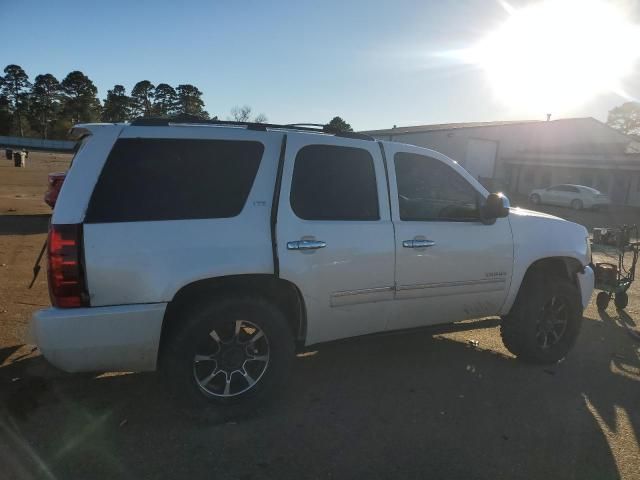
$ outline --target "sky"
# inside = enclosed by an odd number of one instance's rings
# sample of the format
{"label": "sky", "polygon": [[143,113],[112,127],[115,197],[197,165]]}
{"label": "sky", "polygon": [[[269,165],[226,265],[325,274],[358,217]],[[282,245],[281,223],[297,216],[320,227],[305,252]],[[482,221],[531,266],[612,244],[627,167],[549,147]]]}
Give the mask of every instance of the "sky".
{"label": "sky", "polygon": [[[81,70],[95,82],[101,100],[115,84],[123,84],[128,92],[137,81],[148,79],[153,83],[194,84],[202,91],[208,113],[225,119],[234,105],[251,105],[255,113],[265,113],[271,123],[325,123],[338,114],[358,130],[422,124],[543,118],[550,112],[554,118],[585,116],[606,120],[607,111],[626,100],[617,93],[604,93],[573,107],[551,112],[535,105],[513,107],[498,99],[483,70],[440,54],[470,47],[498,27],[508,15],[504,1],[491,0],[445,1],[378,0],[360,1],[231,1],[143,1],[68,1],[0,0],[0,16],[4,39],[0,44],[0,64],[14,63],[23,67],[32,80],[38,74],[51,73],[61,80],[71,70]],[[640,98],[640,66],[636,65],[636,73],[624,81],[627,98]],[[637,2],[633,2],[630,15],[638,22]],[[528,2],[509,1],[515,8]]]}

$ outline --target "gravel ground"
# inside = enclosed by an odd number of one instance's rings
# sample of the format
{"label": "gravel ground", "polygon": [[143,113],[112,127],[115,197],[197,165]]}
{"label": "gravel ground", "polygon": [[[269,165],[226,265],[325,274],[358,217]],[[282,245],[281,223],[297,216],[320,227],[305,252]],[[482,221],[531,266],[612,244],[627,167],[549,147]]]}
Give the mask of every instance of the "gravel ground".
{"label": "gravel ground", "polygon": [[[367,337],[323,345],[298,357],[288,391],[273,405],[244,418],[231,419],[212,413],[206,417],[178,409],[166,397],[161,383],[155,374],[65,374],[48,365],[37,352],[24,345],[24,334],[31,312],[49,303],[43,274],[29,291],[31,268],[46,234],[48,207],[41,202],[47,172],[63,170],[70,158],[62,155],[32,154],[27,169],[15,169],[0,159],[0,446],[1,478],[21,479],[164,478],[215,479],[310,478],[450,478],[471,479],[518,478],[589,479],[640,478],[640,344],[629,336],[622,324],[640,325],[640,289],[634,284],[626,313],[619,313],[611,306],[606,313],[598,313],[593,304],[586,310],[583,330],[573,353],[554,367],[527,366],[515,360],[501,345],[497,319],[491,318],[411,332]],[[559,216],[568,216],[590,226],[631,222],[638,212],[626,211],[601,214],[547,208]]]}

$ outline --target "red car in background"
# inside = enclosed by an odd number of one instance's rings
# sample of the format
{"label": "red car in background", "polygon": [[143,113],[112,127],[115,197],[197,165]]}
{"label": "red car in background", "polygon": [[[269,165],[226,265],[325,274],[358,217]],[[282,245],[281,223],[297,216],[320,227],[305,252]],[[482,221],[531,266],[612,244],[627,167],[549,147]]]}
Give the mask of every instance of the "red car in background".
{"label": "red car in background", "polygon": [[44,202],[48,205],[53,209],[55,205],[57,199],[66,175],[66,172],[58,172],[54,173],[50,173],[48,176],[48,188],[44,196]]}

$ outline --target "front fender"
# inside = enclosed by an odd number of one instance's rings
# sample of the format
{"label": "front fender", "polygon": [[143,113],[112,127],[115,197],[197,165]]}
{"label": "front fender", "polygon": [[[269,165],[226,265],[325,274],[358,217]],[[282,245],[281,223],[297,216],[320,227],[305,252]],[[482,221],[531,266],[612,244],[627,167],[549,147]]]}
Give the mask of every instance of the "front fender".
{"label": "front fender", "polygon": [[[572,259],[579,263],[581,267],[587,266],[590,261],[587,247],[588,233],[585,227],[553,216],[516,208],[511,211],[509,218],[512,228],[514,243],[514,264],[512,280],[507,296],[501,310],[501,315],[507,314],[513,305],[523,280],[530,267],[537,261],[550,258]],[[583,307],[588,303],[591,294],[585,299],[586,291],[590,282],[586,279],[586,286],[583,292]]]}

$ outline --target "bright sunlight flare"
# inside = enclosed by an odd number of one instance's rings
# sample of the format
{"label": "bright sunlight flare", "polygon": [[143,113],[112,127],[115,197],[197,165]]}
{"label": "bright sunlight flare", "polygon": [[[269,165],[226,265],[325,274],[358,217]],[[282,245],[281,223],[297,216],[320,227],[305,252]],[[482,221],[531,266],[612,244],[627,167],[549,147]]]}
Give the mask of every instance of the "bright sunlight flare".
{"label": "bright sunlight flare", "polygon": [[464,61],[477,65],[485,71],[498,99],[514,108],[532,111],[561,113],[577,106],[602,93],[615,92],[624,96],[621,81],[632,73],[640,54],[640,28],[628,21],[628,14],[621,5],[597,0],[550,0],[520,8],[501,2],[508,14],[506,21],[474,46],[461,52]]}

